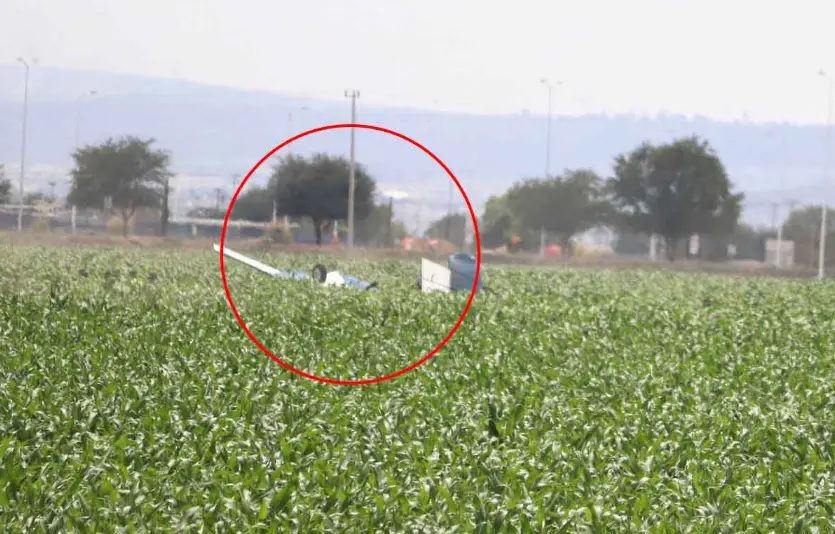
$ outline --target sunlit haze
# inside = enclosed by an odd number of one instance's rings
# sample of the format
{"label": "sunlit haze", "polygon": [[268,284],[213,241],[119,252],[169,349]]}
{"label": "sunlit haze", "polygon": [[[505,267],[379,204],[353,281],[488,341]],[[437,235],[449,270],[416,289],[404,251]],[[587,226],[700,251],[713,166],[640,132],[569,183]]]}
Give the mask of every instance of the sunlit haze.
{"label": "sunlit haze", "polygon": [[176,78],[235,87],[261,89],[317,98],[341,98],[346,88],[360,88],[364,103],[479,113],[543,113],[547,105],[540,79],[565,80],[553,99],[555,114],[610,113],[655,114],[664,111],[729,120],[825,122],[825,87],[817,73],[820,68],[835,71],[835,3],[826,0],[785,2],[699,0],[674,2],[665,0],[557,2],[396,1],[236,2],[201,0],[122,2],[109,1],[5,0],[0,7],[0,63],[12,63],[17,55],[38,57],[42,65]]}

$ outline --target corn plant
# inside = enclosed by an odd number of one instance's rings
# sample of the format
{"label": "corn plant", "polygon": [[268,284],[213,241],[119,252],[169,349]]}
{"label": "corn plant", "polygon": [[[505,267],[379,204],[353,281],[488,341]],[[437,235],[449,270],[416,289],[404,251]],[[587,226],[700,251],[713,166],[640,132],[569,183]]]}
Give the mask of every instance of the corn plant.
{"label": "corn plant", "polygon": [[[493,293],[480,293],[463,327],[439,355],[411,373],[374,386],[342,387],[305,380],[276,365],[248,340],[228,310],[213,253],[16,247],[0,259],[0,531],[169,531],[548,532],[552,531],[825,532],[835,530],[835,356],[835,288],[833,284],[661,273],[485,267]],[[234,301],[255,336],[297,368],[332,378],[355,379],[384,375],[419,359],[445,335],[460,312],[467,295],[422,294],[413,287],[419,266],[401,261],[339,261],[315,256],[261,257],[275,266],[306,268],[320,262],[380,282],[381,291],[371,293],[267,278],[242,266],[227,266]]]}

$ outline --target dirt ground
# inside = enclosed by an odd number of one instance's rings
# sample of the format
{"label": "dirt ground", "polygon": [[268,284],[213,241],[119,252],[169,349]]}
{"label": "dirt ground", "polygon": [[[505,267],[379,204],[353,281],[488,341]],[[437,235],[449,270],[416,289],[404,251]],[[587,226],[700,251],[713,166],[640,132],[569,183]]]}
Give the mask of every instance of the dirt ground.
{"label": "dirt ground", "polygon": [[[698,272],[735,275],[798,278],[815,278],[815,270],[801,266],[780,269],[755,261],[710,262],[694,260],[682,260],[674,262],[652,261],[646,258],[616,257],[576,257],[561,259],[542,258],[532,253],[502,254],[483,251],[482,258],[486,264],[532,266],[567,266],[612,269],[641,270],[667,270],[679,272]],[[146,236],[132,236],[126,237],[107,235],[73,235],[55,232],[22,232],[0,231],[0,245],[14,246],[40,246],[171,249],[184,250],[210,250],[217,240],[202,238],[187,239]],[[343,257],[406,259],[417,259],[421,256],[442,261],[446,254],[395,249],[366,248],[358,247],[351,251],[337,245],[279,244],[269,243],[261,239],[236,239],[227,240],[226,246],[241,251],[271,252],[289,254],[317,253]]]}

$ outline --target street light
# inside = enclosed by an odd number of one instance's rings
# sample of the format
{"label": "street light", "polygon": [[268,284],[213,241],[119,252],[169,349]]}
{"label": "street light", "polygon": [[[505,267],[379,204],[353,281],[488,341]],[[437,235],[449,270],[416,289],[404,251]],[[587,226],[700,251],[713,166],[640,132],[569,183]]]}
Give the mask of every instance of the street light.
{"label": "street light", "polygon": [[[780,140],[781,166],[780,164],[780,189],[784,188],[785,184],[785,175],[787,160],[787,153],[785,131],[781,131]],[[779,220],[777,230],[777,250],[775,259],[776,265],[778,268],[782,267],[783,231],[785,224],[785,220]],[[792,201],[789,201],[789,206],[788,216],[790,216],[793,207],[792,205]]]}
{"label": "street light", "polygon": [[[548,106],[546,130],[546,143],[545,166],[545,178],[550,178],[551,142],[552,110],[552,95],[554,86],[548,79],[541,79],[540,83],[546,86],[548,98]],[[558,79],[555,83],[557,87],[561,86],[564,82]]]}
{"label": "street light", "polygon": [[85,97],[90,96],[95,96],[98,92],[94,90],[90,90],[83,93],[77,97],[76,102],[76,120],[75,127],[74,148],[78,149],[80,141],[80,134],[81,112],[82,102]]}
{"label": "street light", "polygon": [[[350,150],[349,173],[349,191],[348,214],[348,248],[353,248],[354,244],[354,222],[355,200],[355,128],[352,126],[350,130]],[[345,90],[345,97],[351,99],[351,123],[356,124],[356,101],[360,94],[358,90]]]}
{"label": "street light", "polygon": [[[546,179],[550,178],[551,141],[552,106],[552,99],[553,85],[546,79],[541,79],[539,82],[547,87],[548,103],[548,109],[546,129],[545,171],[545,177]],[[540,256],[544,257],[545,253],[545,232],[544,227],[540,227]],[[558,86],[562,84],[562,81],[555,82]]]}
{"label": "street light", "polygon": [[[28,89],[30,65],[24,58],[18,56],[17,61],[23,65],[25,69],[24,86],[23,119],[21,137],[21,159],[20,168],[19,191],[19,200],[17,224],[17,231],[22,232],[22,227],[24,196],[24,185],[25,167],[26,145],[27,119],[28,109]],[[32,59],[32,64],[36,63],[36,59]]]}
{"label": "street light", "polygon": [[832,134],[831,136],[833,113],[833,93],[835,93],[835,80],[824,71],[820,70],[819,75],[826,79],[828,83],[828,105],[825,152],[824,169],[824,192],[822,192],[821,222],[818,267],[818,279],[823,279],[825,274],[825,256],[827,225],[827,215],[828,207],[825,198],[825,191],[829,183],[831,168],[831,154]]}

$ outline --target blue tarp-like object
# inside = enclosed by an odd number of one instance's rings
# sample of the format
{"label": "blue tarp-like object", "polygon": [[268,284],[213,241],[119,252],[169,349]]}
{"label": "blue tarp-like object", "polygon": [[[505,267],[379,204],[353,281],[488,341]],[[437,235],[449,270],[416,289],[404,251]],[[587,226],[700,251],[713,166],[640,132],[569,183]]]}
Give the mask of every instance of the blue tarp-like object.
{"label": "blue tarp-like object", "polygon": [[[462,253],[457,253],[450,256],[448,260],[448,267],[451,273],[451,282],[450,289],[453,291],[471,291],[476,270],[476,261],[474,257],[468,254]],[[481,290],[483,285],[480,278],[476,289]]]}

